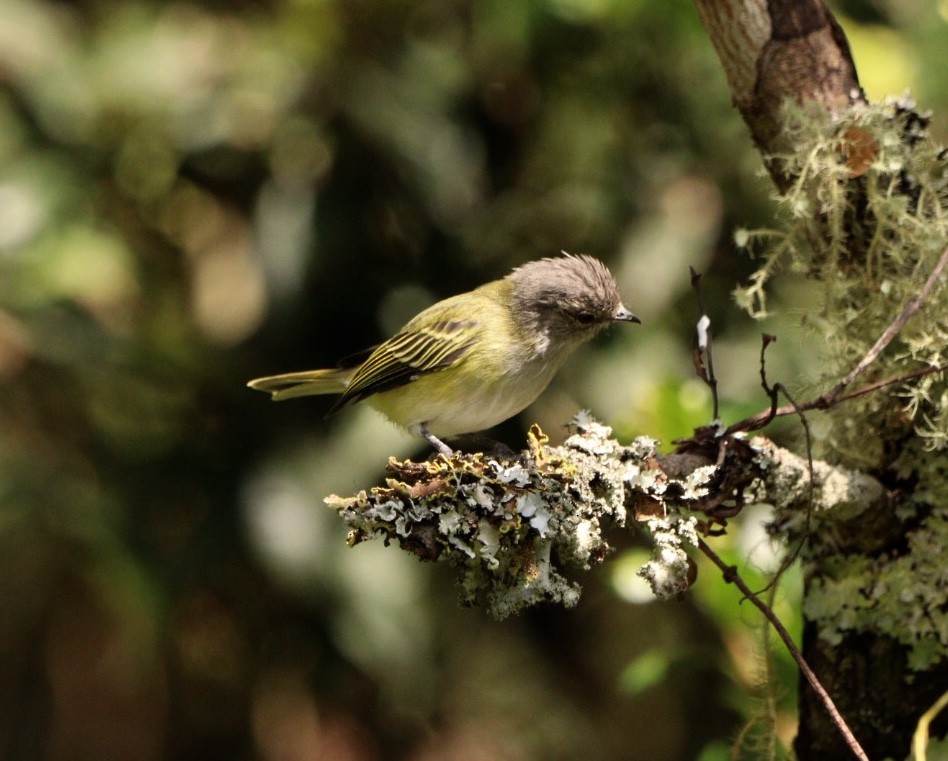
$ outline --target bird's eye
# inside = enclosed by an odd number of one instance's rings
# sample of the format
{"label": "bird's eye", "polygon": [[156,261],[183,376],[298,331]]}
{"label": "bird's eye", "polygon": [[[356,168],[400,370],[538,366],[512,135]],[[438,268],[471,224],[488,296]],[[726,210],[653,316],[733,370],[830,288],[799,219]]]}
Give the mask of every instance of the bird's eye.
{"label": "bird's eye", "polygon": [[596,321],[596,317],[593,313],[586,311],[581,311],[576,314],[576,318],[579,323],[586,325],[592,324]]}

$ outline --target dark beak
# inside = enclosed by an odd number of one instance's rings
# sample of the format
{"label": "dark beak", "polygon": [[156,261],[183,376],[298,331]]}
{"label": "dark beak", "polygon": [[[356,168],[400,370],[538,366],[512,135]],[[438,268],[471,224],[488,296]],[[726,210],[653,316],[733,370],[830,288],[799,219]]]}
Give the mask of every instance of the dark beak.
{"label": "dark beak", "polygon": [[624,306],[620,305],[613,314],[611,318],[615,321],[621,321],[641,324],[640,318],[634,314]]}

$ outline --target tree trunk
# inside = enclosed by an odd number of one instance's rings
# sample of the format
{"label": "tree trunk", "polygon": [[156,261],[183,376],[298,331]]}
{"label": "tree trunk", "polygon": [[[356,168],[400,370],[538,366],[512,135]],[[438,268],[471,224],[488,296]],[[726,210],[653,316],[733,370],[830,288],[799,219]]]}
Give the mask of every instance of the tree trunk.
{"label": "tree trunk", "polygon": [[[871,759],[907,759],[918,720],[948,687],[948,574],[940,549],[948,546],[948,447],[938,435],[922,441],[904,395],[877,394],[872,404],[848,410],[848,421],[834,409],[831,449],[844,464],[853,464],[840,440],[866,456],[858,465],[886,485],[888,498],[855,516],[822,516],[810,530],[804,554],[804,655]],[[806,197],[793,157],[804,145],[799,129],[790,128],[792,108],[819,114],[827,126],[867,108],[843,31],[819,0],[694,0],[721,60],[735,101],[780,193],[795,188]],[[850,308],[876,314],[875,337],[891,324],[905,302],[872,306],[868,302],[884,289],[881,279],[867,284],[870,270],[889,267],[888,279],[927,275],[939,253],[911,255],[894,239],[895,251],[883,250],[885,261],[872,259],[880,235],[879,208],[866,175],[883,145],[869,128],[842,126],[838,139],[842,170],[832,186],[847,203],[836,210],[814,191],[825,204],[813,206],[808,235],[815,256],[809,274],[831,284],[833,278],[849,278],[863,286],[839,294]],[[800,726],[794,749],[802,761],[837,761],[853,756],[822,705],[804,682],[800,691]],[[911,165],[889,171],[899,198],[917,221],[927,212],[916,207],[925,195]],[[908,151],[924,136],[925,119],[912,110],[891,107],[893,129]],[[941,421],[948,396],[943,371],[919,394],[920,404]],[[929,324],[941,331],[932,357],[944,364],[944,284],[929,307]],[[883,377],[905,373],[918,365],[901,364],[891,351],[874,365]],[[944,212],[948,194],[941,179],[932,200],[931,220]],[[840,367],[850,366],[871,347],[871,341],[840,359]],[[901,345],[902,362],[917,347],[906,338]],[[945,719],[932,725],[932,736],[945,735]],[[935,242],[943,232],[933,228]]]}

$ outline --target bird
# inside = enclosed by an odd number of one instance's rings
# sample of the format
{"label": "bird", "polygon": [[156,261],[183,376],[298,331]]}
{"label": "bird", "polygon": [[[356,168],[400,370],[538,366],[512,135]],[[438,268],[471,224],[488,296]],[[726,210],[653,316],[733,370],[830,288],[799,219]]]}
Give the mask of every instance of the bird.
{"label": "bird", "polygon": [[363,400],[399,425],[427,440],[440,453],[450,458],[454,452],[442,439],[489,429],[522,411],[543,392],[559,369],[574,350],[614,323],[641,323],[640,319],[623,305],[615,278],[603,262],[590,256],[565,254],[524,263],[502,278],[438,302],[421,311],[388,340],[341,362],[336,368],[301,371],[257,378],[247,384],[250,388],[269,393],[275,402],[310,395],[339,395],[329,414]]}

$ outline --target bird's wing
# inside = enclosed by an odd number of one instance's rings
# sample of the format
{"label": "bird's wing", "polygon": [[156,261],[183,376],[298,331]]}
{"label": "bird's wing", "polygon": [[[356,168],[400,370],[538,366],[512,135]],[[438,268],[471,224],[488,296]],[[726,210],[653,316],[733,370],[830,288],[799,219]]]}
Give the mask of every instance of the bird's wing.
{"label": "bird's wing", "polygon": [[372,395],[404,385],[423,375],[443,370],[452,366],[469,352],[479,333],[479,322],[472,320],[443,320],[422,328],[409,329],[399,333],[376,347],[356,372],[334,408],[338,409]]}

